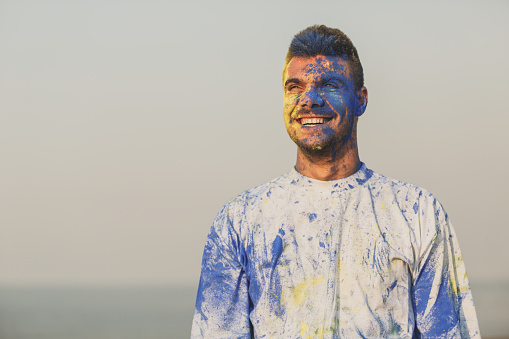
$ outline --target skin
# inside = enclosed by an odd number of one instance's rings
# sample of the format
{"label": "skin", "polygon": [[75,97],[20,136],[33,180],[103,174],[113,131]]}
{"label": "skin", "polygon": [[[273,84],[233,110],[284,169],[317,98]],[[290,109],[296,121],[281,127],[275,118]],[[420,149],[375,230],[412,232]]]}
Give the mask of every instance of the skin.
{"label": "skin", "polygon": [[[351,68],[348,62],[338,57],[318,55],[313,57],[293,57],[286,67],[283,74],[284,96],[284,119],[286,128],[290,137],[297,145],[297,157],[296,168],[298,172],[311,178],[324,181],[345,178],[355,173],[361,167],[357,144],[357,118],[364,113],[368,100],[367,88],[363,87],[359,89],[355,89]],[[307,118],[321,118],[326,120],[323,124],[309,125],[304,124]]]}

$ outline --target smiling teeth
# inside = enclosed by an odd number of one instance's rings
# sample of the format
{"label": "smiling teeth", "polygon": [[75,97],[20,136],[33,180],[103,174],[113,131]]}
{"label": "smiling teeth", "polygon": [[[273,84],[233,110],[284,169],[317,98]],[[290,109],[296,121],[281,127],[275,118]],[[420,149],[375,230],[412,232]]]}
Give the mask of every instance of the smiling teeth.
{"label": "smiling teeth", "polygon": [[301,119],[301,123],[302,125],[313,124],[321,124],[325,122],[325,119],[323,118],[303,118]]}

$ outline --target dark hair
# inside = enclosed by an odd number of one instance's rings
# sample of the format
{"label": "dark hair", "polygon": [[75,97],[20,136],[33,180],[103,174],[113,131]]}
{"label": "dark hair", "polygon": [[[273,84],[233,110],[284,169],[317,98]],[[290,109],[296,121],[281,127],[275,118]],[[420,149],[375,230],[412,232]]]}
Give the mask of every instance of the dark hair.
{"label": "dark hair", "polygon": [[295,35],[289,47],[286,57],[284,70],[293,57],[311,57],[319,55],[339,57],[349,62],[352,71],[354,84],[357,90],[364,86],[364,79],[362,66],[355,47],[347,35],[338,29],[328,27],[324,25],[315,25],[307,28]]}

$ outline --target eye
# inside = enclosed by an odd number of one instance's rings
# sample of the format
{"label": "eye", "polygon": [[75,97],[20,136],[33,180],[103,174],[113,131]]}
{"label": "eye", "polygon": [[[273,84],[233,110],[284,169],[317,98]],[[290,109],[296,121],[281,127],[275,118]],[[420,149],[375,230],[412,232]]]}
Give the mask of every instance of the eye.
{"label": "eye", "polygon": [[298,85],[294,84],[291,84],[287,86],[286,91],[288,92],[297,93],[295,92],[300,92],[300,87]]}
{"label": "eye", "polygon": [[334,82],[327,82],[329,83],[325,83],[322,87],[324,90],[333,91],[339,88],[340,87],[339,84],[338,84]]}

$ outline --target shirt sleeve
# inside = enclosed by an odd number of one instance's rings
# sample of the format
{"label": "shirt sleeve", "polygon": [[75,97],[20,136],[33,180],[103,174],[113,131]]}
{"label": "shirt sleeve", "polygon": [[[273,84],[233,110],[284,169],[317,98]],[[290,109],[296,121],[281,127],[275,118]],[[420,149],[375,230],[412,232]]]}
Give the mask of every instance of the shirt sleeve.
{"label": "shirt sleeve", "polygon": [[432,203],[420,209],[421,234],[423,246],[413,286],[413,303],[416,326],[415,333],[417,338],[480,338],[478,324],[471,291],[469,285],[465,267],[456,235],[447,215],[440,204],[435,198]]}
{"label": "shirt sleeve", "polygon": [[250,303],[248,293],[248,282],[245,271],[246,258],[244,249],[228,215],[228,204],[218,214],[211,228],[206,241],[201,268],[201,273],[191,334],[191,338],[251,338],[251,327],[249,317],[249,311]]}

